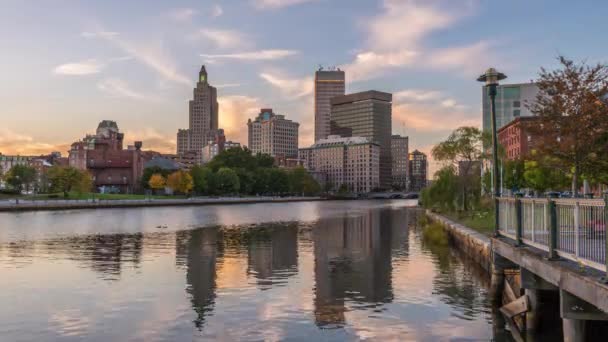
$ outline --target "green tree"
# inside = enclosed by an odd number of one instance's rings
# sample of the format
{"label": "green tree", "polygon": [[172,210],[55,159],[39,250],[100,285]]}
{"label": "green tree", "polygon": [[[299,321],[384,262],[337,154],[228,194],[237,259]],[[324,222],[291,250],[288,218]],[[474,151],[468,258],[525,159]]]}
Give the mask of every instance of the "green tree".
{"label": "green tree", "polygon": [[213,194],[215,187],[215,176],[213,172],[210,168],[202,166],[196,165],[191,169],[190,173],[194,183],[193,188],[194,192],[198,194]]}
{"label": "green tree", "polygon": [[321,189],[320,185],[316,181],[308,172],[306,169],[300,166],[295,168],[288,173],[289,179],[289,191],[293,193],[310,195],[319,193]]}
{"label": "green tree", "polygon": [[524,164],[524,172],[523,176],[527,185],[528,186],[538,192],[543,192],[549,190],[559,190],[568,186],[569,178],[561,169],[555,168],[552,166],[554,162],[548,156],[542,159],[526,161]]}
{"label": "green tree", "polygon": [[516,160],[508,160],[504,161],[503,166],[504,184],[506,188],[516,191],[526,186],[524,175],[525,168],[523,160],[518,159]]}
{"label": "green tree", "polygon": [[267,168],[271,168],[274,166],[274,162],[275,162],[274,158],[268,154],[257,153],[255,156],[256,166],[259,167]]}
{"label": "green tree", "polygon": [[217,175],[217,188],[220,194],[231,194],[238,193],[240,188],[239,179],[237,173],[233,170],[227,167],[223,167],[218,170]]}
{"label": "green tree", "polygon": [[534,147],[538,152],[537,156],[543,164],[550,163],[549,167],[572,174],[572,186],[574,194],[578,194],[581,176],[590,178],[605,179],[606,169],[601,167],[607,163],[605,139],[608,131],[608,105],[605,100],[608,95],[608,66],[604,64],[590,66],[584,63],[578,64],[560,55],[558,59],[561,65],[560,69],[549,71],[542,67],[537,82],[539,92],[533,104],[529,105],[530,110],[539,118],[539,125],[531,129],[540,140]]}
{"label": "green tree", "polygon": [[92,180],[91,176],[87,171],[78,169],[73,167],[53,166],[47,172],[48,179],[51,185],[50,187],[52,192],[63,192],[64,197],[68,198],[70,191],[75,191],[79,193],[82,193],[90,191],[92,186]]}
{"label": "green tree", "polygon": [[458,194],[459,182],[455,167],[452,165],[448,165],[439,170],[435,174],[433,183],[428,187],[422,190],[421,195],[422,204],[426,207],[437,207],[444,210],[450,211],[454,211],[457,202]]}
{"label": "green tree", "polygon": [[480,179],[480,175],[474,168],[479,166],[480,161],[483,156],[483,136],[481,131],[475,127],[460,127],[453,132],[446,140],[434,146],[432,150],[432,154],[435,160],[448,163],[458,168],[459,172],[458,178],[459,188],[459,193],[462,203],[462,207],[464,211],[469,210],[469,199],[478,195],[476,187],[479,183]]}
{"label": "green tree", "polygon": [[20,192],[24,189],[29,192],[31,185],[36,181],[37,175],[36,169],[30,166],[26,165],[15,165],[10,169],[5,177],[6,183],[13,189],[18,192]]}
{"label": "green tree", "polygon": [[289,191],[289,179],[287,174],[284,170],[275,168],[268,169],[270,181],[269,186],[269,191],[274,194],[281,194],[285,193]]}
{"label": "green tree", "polygon": [[257,167],[257,163],[256,159],[252,154],[250,150],[246,148],[237,147],[235,148],[231,148],[223,151],[213,158],[206,166],[210,168],[215,172],[224,167],[231,168],[243,168],[248,170],[252,170]]}
{"label": "green tree", "polygon": [[243,168],[237,168],[233,170],[236,172],[236,173],[239,179],[240,188],[239,191],[242,194],[251,194],[253,193],[254,183],[254,176],[253,172]]}

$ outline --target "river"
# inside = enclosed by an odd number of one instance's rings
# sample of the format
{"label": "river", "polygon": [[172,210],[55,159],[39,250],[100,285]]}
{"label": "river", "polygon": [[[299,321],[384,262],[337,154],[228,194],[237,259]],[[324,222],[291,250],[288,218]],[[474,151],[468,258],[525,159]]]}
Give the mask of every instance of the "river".
{"label": "river", "polygon": [[455,250],[425,242],[418,221],[421,212],[409,200],[389,201],[340,201],[154,208],[146,208],[0,213],[0,341],[138,341],[267,340],[317,341],[374,340],[465,341],[503,339],[503,331],[493,327],[492,310],[488,297],[489,277]]}

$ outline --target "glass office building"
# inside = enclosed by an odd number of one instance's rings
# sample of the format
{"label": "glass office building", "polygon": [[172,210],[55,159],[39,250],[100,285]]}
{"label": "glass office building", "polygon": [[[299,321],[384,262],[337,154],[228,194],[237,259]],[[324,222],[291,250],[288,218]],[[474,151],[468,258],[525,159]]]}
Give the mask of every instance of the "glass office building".
{"label": "glass office building", "polygon": [[[525,83],[521,84],[510,84],[500,85],[497,87],[496,106],[496,116],[497,130],[506,125],[518,117],[528,117],[533,115],[528,106],[534,103],[538,90],[538,86],[534,83]],[[483,85],[482,90],[483,119],[483,131],[491,132],[491,115],[490,100],[487,87]]]}

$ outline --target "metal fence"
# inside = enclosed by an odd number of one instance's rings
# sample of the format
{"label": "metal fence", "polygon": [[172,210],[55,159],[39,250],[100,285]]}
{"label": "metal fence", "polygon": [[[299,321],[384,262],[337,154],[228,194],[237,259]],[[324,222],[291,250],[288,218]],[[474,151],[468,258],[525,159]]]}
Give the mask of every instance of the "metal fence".
{"label": "metal fence", "polygon": [[606,232],[606,206],[604,200],[596,199],[528,199],[500,198],[498,202],[498,234],[515,239],[519,243],[529,245],[547,251],[552,255],[557,255],[603,271],[606,271],[606,247],[608,242]]}

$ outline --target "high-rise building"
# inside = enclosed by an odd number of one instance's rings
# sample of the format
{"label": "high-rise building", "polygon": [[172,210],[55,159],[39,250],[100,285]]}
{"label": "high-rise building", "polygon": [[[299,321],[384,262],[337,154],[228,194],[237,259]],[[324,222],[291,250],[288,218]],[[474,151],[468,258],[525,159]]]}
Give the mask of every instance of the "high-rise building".
{"label": "high-rise building", "polygon": [[[523,83],[521,84],[505,84],[497,86],[497,93],[495,101],[496,107],[496,120],[497,130],[506,125],[514,119],[520,117],[528,117],[534,115],[527,107],[535,102],[539,89],[536,83]],[[491,108],[489,95],[487,86],[482,86],[482,99],[483,115],[482,119],[483,125],[483,130],[487,132],[491,132]]]}
{"label": "high-rise building", "polygon": [[344,137],[364,137],[380,146],[380,162],[379,166],[380,182],[380,188],[385,189],[389,189],[391,184],[392,163],[391,156],[391,143],[392,125],[391,121],[392,113],[392,94],[373,90],[358,93],[334,97],[331,100],[331,117],[330,130],[332,135],[338,135]]}
{"label": "high-rise building", "polygon": [[426,187],[427,183],[427,173],[428,169],[427,160],[427,156],[423,153],[417,150],[415,150],[409,154],[409,185],[408,190],[417,192],[421,190]]}
{"label": "high-rise building", "polygon": [[392,175],[392,187],[399,189],[407,189],[408,160],[409,158],[408,141],[408,137],[404,137],[399,135],[392,135],[391,140]]}
{"label": "high-rise building", "polygon": [[348,137],[344,138],[330,135],[327,139],[321,139],[309,148],[305,149],[300,149],[300,156],[306,158],[304,165],[310,172],[323,172],[326,176],[326,182],[331,185],[331,190],[337,190],[344,184],[351,192],[370,192],[379,187],[379,166],[380,146],[362,137]]}
{"label": "high-rise building", "polygon": [[315,72],[315,86],[314,91],[315,113],[315,142],[321,139],[327,138],[330,133],[331,98],[345,94],[345,75],[344,71],[339,70],[321,70],[321,69]]}
{"label": "high-rise building", "polygon": [[298,158],[298,135],[299,123],[285,119],[284,115],[273,114],[273,110],[269,108],[264,108],[254,120],[249,119],[247,124],[248,126],[248,148],[255,154],[257,153],[268,154],[274,157]]}
{"label": "high-rise building", "polygon": [[193,98],[189,103],[189,130],[179,130],[177,134],[177,153],[182,154],[188,151],[196,151],[198,154],[207,143],[210,137],[210,131],[218,129],[218,113],[217,90],[208,83],[208,76],[204,64],[201,68],[196,86],[193,91]]}

